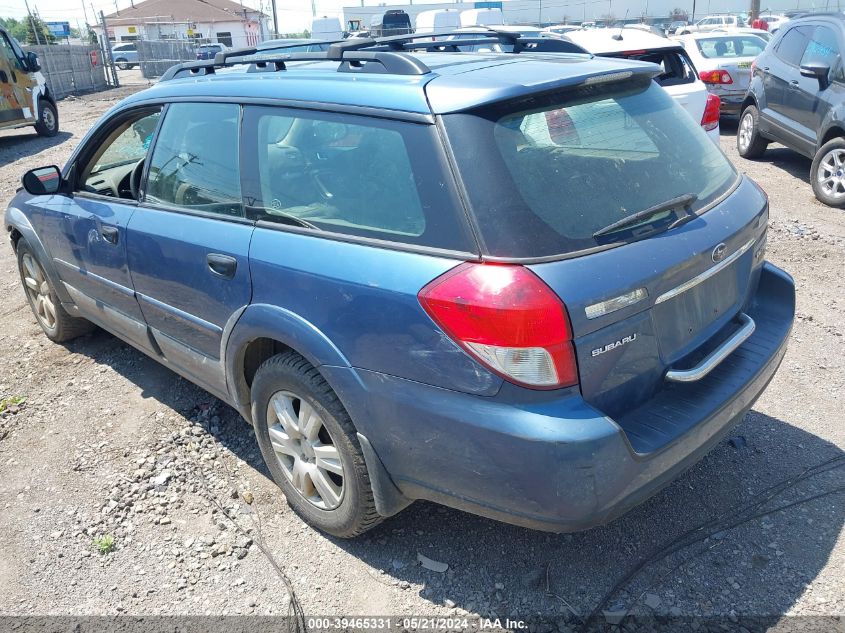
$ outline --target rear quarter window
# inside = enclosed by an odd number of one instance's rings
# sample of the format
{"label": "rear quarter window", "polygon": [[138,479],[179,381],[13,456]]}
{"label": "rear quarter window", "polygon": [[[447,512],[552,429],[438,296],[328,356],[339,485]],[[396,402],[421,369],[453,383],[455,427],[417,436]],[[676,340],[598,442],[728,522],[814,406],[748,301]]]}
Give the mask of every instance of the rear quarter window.
{"label": "rear quarter window", "polygon": [[788,30],[778,44],[775,53],[783,61],[794,66],[798,66],[806,48],[810,35],[814,28],[810,26],[797,26]]}

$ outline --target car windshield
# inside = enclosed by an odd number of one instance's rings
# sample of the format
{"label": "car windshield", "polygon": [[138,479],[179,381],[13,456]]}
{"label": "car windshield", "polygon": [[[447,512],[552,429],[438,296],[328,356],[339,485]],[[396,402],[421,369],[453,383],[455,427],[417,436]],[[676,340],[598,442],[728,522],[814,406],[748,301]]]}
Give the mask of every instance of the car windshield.
{"label": "car windshield", "polygon": [[[729,161],[685,111],[657,84],[644,78],[634,81],[593,85],[565,92],[488,106],[473,112],[445,115],[445,124],[488,254],[503,257],[539,257],[563,255],[627,239],[624,233],[595,237],[597,231],[631,215],[682,196],[695,196],[689,211],[701,212],[733,188],[739,177]],[[633,239],[637,226],[627,231]],[[674,214],[667,210],[659,220]]]}
{"label": "car windshield", "polygon": [[717,58],[754,57],[760,54],[766,47],[766,41],[755,35],[748,35],[739,36],[723,36],[708,38],[701,38],[696,40],[697,46],[702,56],[708,59]]}

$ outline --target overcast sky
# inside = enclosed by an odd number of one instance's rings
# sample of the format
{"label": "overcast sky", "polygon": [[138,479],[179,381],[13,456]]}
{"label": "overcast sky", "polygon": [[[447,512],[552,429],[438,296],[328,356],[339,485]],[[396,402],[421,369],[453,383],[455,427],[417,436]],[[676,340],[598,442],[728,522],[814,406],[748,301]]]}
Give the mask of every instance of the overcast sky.
{"label": "overcast sky", "polygon": [[[87,21],[93,21],[92,8],[98,12],[102,10],[107,15],[115,11],[115,0],[27,0],[32,11],[37,9],[44,21],[69,21],[74,28],[78,23],[84,27],[87,12]],[[298,32],[310,27],[311,17],[311,0],[277,0],[279,26],[280,32]],[[341,15],[343,4],[357,4],[361,0],[316,0],[316,7],[319,15]],[[0,0],[0,16],[21,18],[27,14],[24,0]],[[270,16],[270,0],[243,0],[243,4],[255,8],[262,8]],[[129,0],[117,0],[117,7],[122,8],[130,6]],[[367,4],[375,2],[367,0]]]}

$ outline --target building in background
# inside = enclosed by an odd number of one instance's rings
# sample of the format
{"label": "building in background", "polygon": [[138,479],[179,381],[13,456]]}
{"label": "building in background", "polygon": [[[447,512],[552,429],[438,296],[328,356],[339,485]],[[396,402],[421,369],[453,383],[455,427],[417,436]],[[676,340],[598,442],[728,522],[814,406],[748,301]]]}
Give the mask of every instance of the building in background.
{"label": "building in background", "polygon": [[[262,12],[229,0],[145,0],[106,16],[109,40],[113,42],[123,42],[139,40],[193,40],[199,42],[218,42],[230,47],[252,46],[270,37],[269,23],[270,18]],[[101,27],[93,27],[99,36],[103,35]]]}

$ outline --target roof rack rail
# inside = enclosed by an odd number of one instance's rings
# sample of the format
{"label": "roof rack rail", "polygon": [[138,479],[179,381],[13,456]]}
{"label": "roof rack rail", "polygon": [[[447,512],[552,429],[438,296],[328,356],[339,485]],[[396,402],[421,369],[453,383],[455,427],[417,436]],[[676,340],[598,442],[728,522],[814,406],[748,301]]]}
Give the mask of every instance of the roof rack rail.
{"label": "roof rack rail", "polygon": [[[406,75],[422,75],[432,72],[426,65],[411,55],[402,52],[390,51],[358,50],[370,47],[376,44],[375,40],[360,38],[360,41],[346,40],[331,42],[327,51],[266,55],[262,56],[261,49],[254,47],[227,50],[216,53],[214,60],[203,60],[179,64],[172,67],[160,78],[160,82],[168,81],[181,76],[214,74],[216,70],[241,64],[263,64],[274,63],[277,70],[285,70],[285,62],[312,61],[336,61],[340,63],[338,72],[370,72]],[[370,63],[376,64],[377,68],[369,68]]]}
{"label": "roof rack rail", "polygon": [[425,75],[431,70],[421,61],[408,53],[416,51],[460,52],[467,47],[488,44],[506,44],[512,46],[510,53],[567,53],[588,54],[585,49],[565,38],[539,37],[523,37],[519,32],[505,31],[489,27],[477,27],[477,31],[471,30],[453,30],[391,36],[379,38],[352,38],[319,43],[328,45],[327,51],[287,53],[279,52],[287,48],[302,47],[302,42],[265,48],[253,47],[234,49],[218,52],[213,60],[203,60],[175,65],[166,71],[159,81],[167,81],[182,76],[214,74],[217,69],[243,64],[250,64],[261,70],[273,63],[275,70],[286,70],[286,62],[321,61],[338,61],[338,72],[369,72],[408,75]]}

